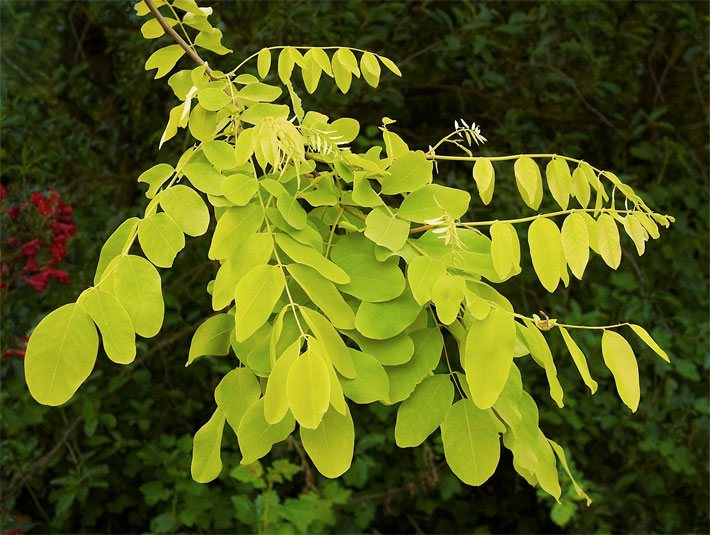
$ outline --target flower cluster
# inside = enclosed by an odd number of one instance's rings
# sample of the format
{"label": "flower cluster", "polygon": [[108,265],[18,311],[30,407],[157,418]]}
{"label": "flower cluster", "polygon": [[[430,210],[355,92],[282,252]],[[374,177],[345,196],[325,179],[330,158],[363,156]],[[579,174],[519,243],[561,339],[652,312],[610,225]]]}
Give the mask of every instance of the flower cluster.
{"label": "flower cluster", "polygon": [[8,289],[19,282],[23,282],[31,286],[38,292],[43,292],[52,280],[65,284],[69,284],[69,274],[58,266],[68,253],[67,245],[70,238],[75,235],[76,229],[72,215],[72,207],[62,201],[58,193],[52,189],[47,196],[39,191],[33,192],[29,200],[12,204],[7,203],[9,192],[5,185],[0,184],[0,222],[3,230],[2,245],[0,252],[0,289]]}
{"label": "flower cluster", "polygon": [[27,343],[29,339],[28,337],[20,337],[15,339],[15,343],[11,344],[13,347],[6,348],[0,355],[0,360],[8,359],[14,356],[24,358],[25,356]]}

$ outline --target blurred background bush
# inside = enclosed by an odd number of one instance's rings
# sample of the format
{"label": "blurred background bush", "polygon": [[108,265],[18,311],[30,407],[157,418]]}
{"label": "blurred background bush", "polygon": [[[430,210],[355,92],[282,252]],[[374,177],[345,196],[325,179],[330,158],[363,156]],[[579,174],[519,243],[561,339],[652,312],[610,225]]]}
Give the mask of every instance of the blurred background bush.
{"label": "blurred background bush", "polygon": [[[353,467],[341,480],[328,481],[313,471],[296,441],[285,442],[259,465],[241,467],[234,437],[225,439],[223,474],[215,483],[202,487],[189,479],[191,435],[209,416],[213,388],[230,365],[225,359],[211,359],[184,369],[190,336],[210,307],[205,289],[216,268],[205,259],[208,239],[193,239],[171,270],[162,272],[168,313],[160,336],[140,343],[137,362],[121,369],[101,358],[95,372],[70,403],[55,410],[36,405],[23,383],[22,341],[45,313],[77,296],[90,283],[101,243],[125,217],[141,213],[147,201],[135,178],[158,161],[173,162],[189,141],[176,138],[158,153],[157,146],[173,97],[164,80],[153,81],[142,65],[157,43],[143,40],[130,2],[7,0],[1,3],[1,179],[3,186],[2,262],[19,253],[12,235],[49,238],[46,218],[29,216],[11,221],[8,212],[12,207],[39,214],[36,192],[49,199],[52,188],[72,210],[76,233],[55,268],[68,274],[49,278],[43,292],[20,275],[2,288],[0,529],[6,533],[53,532],[132,533],[323,532],[708,532],[708,2],[360,2],[255,1],[211,2],[235,57],[207,59],[226,70],[261,47],[278,44],[348,45],[378,51],[398,61],[405,77],[386,76],[376,92],[360,83],[345,97],[327,83],[303,103],[328,115],[357,117],[364,127],[357,142],[363,148],[375,142],[383,115],[396,119],[395,129],[416,148],[425,148],[450,130],[458,117],[479,123],[488,140],[483,153],[553,152],[583,158],[626,179],[660,212],[674,214],[678,222],[639,259],[627,241],[621,268],[612,273],[595,257],[584,279],[550,297],[530,275],[509,282],[504,290],[520,309],[591,324],[633,320],[647,327],[672,356],[671,366],[637,345],[643,394],[640,410],[632,415],[617,398],[611,377],[601,361],[598,336],[582,340],[601,389],[591,398],[563,350],[556,354],[568,405],[559,411],[549,401],[539,370],[526,369],[529,385],[539,399],[544,432],[565,446],[594,501],[589,509],[569,493],[561,505],[536,492],[512,471],[510,455],[504,455],[496,475],[482,488],[464,487],[446,468],[438,438],[415,450],[394,449],[394,408],[355,410],[358,441]],[[515,216],[524,208],[515,195],[512,176],[502,171],[493,208],[474,207],[472,218]],[[440,166],[441,180],[471,190],[470,167]]]}

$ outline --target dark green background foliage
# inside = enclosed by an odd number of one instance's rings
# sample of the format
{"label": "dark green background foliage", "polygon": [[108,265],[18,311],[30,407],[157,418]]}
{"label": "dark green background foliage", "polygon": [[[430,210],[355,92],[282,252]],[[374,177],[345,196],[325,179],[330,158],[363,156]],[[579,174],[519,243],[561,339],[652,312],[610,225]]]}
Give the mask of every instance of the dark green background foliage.
{"label": "dark green background foliage", "polygon": [[[570,323],[603,324],[629,320],[645,325],[673,359],[669,366],[637,344],[643,401],[633,416],[616,397],[612,378],[602,364],[598,335],[582,339],[600,390],[591,398],[563,350],[556,353],[567,406],[558,411],[547,396],[541,370],[525,369],[540,405],[544,432],[565,446],[594,501],[590,509],[570,496],[561,506],[533,490],[514,473],[505,455],[495,476],[482,488],[465,488],[446,468],[439,438],[411,451],[394,448],[392,407],[354,411],[358,439],[353,467],[340,481],[326,481],[307,465],[295,440],[280,446],[259,466],[239,467],[235,436],[228,435],[222,477],[206,487],[190,481],[191,434],[210,416],[213,386],[231,366],[226,359],[209,359],[185,369],[189,338],[210,307],[205,288],[216,268],[205,260],[206,238],[192,240],[172,270],[162,272],[168,313],[160,336],[140,343],[137,362],[122,369],[104,360],[68,406],[48,410],[29,399],[20,359],[1,360],[2,393],[1,496],[0,528],[40,532],[320,532],[557,532],[708,532],[708,520],[708,40],[708,3],[632,2],[488,3],[458,2],[219,2],[214,6],[233,58],[207,58],[224,69],[261,47],[278,44],[349,45],[384,53],[398,62],[405,77],[386,76],[376,92],[358,82],[347,98],[326,84],[303,103],[331,116],[354,116],[365,126],[357,143],[364,147],[375,140],[382,116],[398,119],[394,127],[413,147],[425,148],[451,129],[456,118],[479,122],[488,140],[483,153],[554,152],[585,159],[626,179],[657,211],[676,215],[677,223],[639,259],[629,241],[618,273],[594,259],[584,279],[550,297],[529,272],[503,289],[519,309],[531,314],[541,309]],[[2,3],[2,182],[27,193],[52,186],[74,205],[78,234],[71,243],[69,287],[55,285],[42,294],[20,287],[2,295],[2,347],[27,334],[45,313],[70,300],[90,284],[101,241],[127,216],[138,214],[147,203],[135,179],[141,171],[160,161],[172,161],[188,141],[176,138],[158,153],[157,146],[173,97],[163,80],[154,82],[142,66],[155,44],[143,41],[129,2],[47,2],[7,1]],[[486,219],[527,213],[514,191],[512,170],[499,167],[498,196],[491,208],[475,207],[469,217]],[[470,167],[440,166],[441,180],[472,190]]]}

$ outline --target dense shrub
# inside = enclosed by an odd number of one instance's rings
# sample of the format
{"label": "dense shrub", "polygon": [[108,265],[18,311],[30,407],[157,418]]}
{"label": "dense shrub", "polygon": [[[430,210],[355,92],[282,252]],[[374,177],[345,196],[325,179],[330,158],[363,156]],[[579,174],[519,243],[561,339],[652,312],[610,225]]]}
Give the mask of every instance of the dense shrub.
{"label": "dense shrub", "polygon": [[[394,412],[386,408],[356,415],[362,426],[354,466],[342,482],[329,482],[314,475],[294,443],[276,451],[255,472],[237,469],[206,488],[189,481],[190,435],[210,414],[203,402],[225,370],[219,363],[187,373],[182,365],[200,310],[207,307],[204,286],[215,268],[202,262],[208,243],[195,239],[165,281],[168,312],[163,335],[121,374],[99,368],[73,402],[53,413],[30,402],[17,356],[0,361],[2,385],[2,528],[57,532],[218,531],[294,530],[305,531],[566,531],[703,532],[708,530],[707,245],[707,5],[699,3],[544,3],[478,4],[438,2],[335,3],[244,2],[218,5],[227,45],[245,56],[272,42],[328,44],[334,42],[376,49],[398,60],[408,76],[374,93],[356,88],[347,102],[335,92],[321,91],[311,98],[326,114],[356,116],[371,126],[356,142],[368,146],[385,109],[415,147],[446,133],[457,116],[476,119],[493,142],[484,149],[496,154],[551,147],[557,152],[580,156],[616,170],[662,212],[676,214],[677,222],[665,240],[648,249],[643,262],[611,274],[592,262],[587,281],[550,298],[527,280],[512,282],[506,292],[527,310],[543,309],[578,322],[599,323],[632,317],[650,327],[672,356],[669,369],[650,360],[640,362],[644,403],[633,418],[621,408],[611,387],[588,398],[570,365],[559,367],[564,388],[576,391],[564,411],[540,409],[547,428],[573,451],[595,503],[589,508],[573,500],[557,506],[502,469],[485,489],[463,488],[443,465],[440,443],[415,452],[397,453],[389,430]],[[51,286],[41,295],[28,286],[3,289],[2,349],[12,348],[49,309],[68,301],[90,282],[86,267],[97,260],[96,243],[144,204],[134,177],[151,162],[167,113],[166,94],[142,69],[146,51],[128,3],[42,3],[14,1],[2,4],[2,50],[2,183],[25,198],[53,187],[73,206],[77,233],[63,262],[72,284]],[[471,189],[471,178],[451,169],[446,182]],[[515,196],[512,177],[501,177],[501,195]],[[602,364],[591,362],[592,373],[611,384]],[[483,207],[471,215],[491,220],[499,213]],[[14,250],[3,245],[3,259]]]}

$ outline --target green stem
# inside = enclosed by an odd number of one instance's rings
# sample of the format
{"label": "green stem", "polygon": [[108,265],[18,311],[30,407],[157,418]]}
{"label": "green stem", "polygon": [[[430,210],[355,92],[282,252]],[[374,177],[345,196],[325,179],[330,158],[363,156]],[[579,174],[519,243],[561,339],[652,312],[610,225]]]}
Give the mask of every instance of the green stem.
{"label": "green stem", "polygon": [[[289,302],[294,317],[298,328],[302,337],[306,337],[305,331],[303,329],[296,311],[297,306],[293,299],[293,298],[287,283],[285,285],[285,289]],[[273,233],[267,217],[266,209],[260,189],[257,189],[257,193],[266,223],[266,228],[273,241]],[[274,244],[274,254],[279,268],[280,268],[285,280],[287,275],[280,257],[276,246]],[[254,172],[256,176],[256,171],[254,167]]]}

